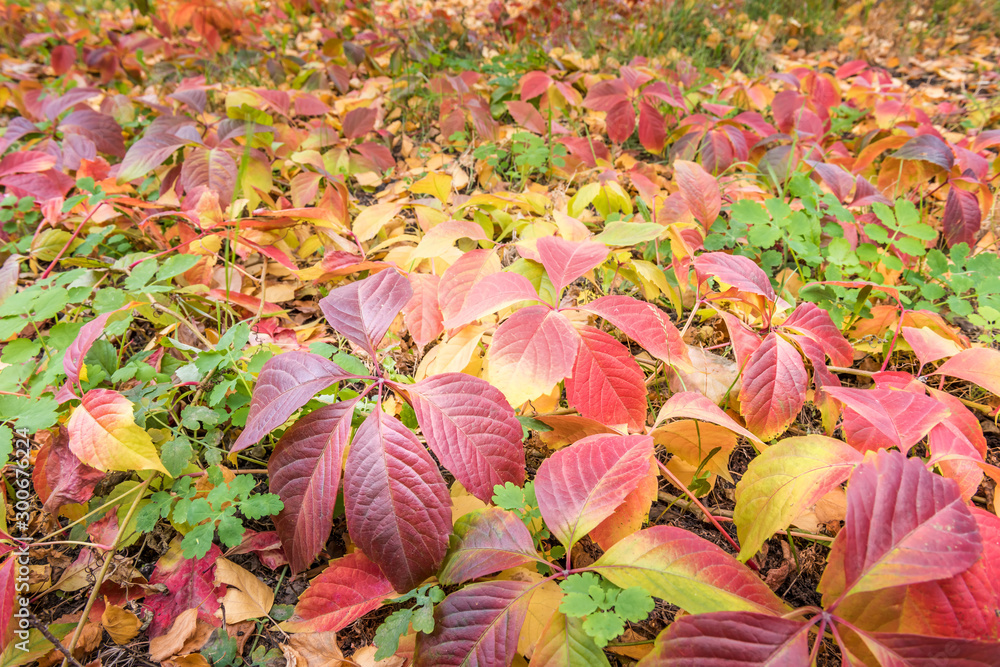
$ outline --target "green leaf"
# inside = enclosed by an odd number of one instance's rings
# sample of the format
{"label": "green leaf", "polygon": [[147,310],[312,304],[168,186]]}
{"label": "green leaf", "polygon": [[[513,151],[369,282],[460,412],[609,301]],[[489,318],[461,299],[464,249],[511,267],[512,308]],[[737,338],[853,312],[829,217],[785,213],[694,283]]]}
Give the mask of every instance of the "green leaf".
{"label": "green leaf", "polygon": [[274,494],[269,493],[265,494],[253,495],[240,503],[240,511],[250,519],[259,519],[268,515],[276,515],[283,509],[284,505],[278,496]]}
{"label": "green leaf", "polygon": [[494,504],[504,509],[512,511],[519,510],[523,510],[526,503],[523,489],[514,485],[511,481],[502,486],[500,485],[495,485],[492,500]]}
{"label": "green leaf", "polygon": [[583,594],[576,592],[565,594],[560,604],[559,611],[571,617],[584,617],[595,612],[598,608],[597,602],[588,594]]}
{"label": "green leaf", "polygon": [[622,634],[625,630],[624,623],[621,617],[612,612],[597,612],[587,617],[583,623],[583,628],[586,633],[593,638],[595,642],[599,647],[603,647],[607,645],[609,641]]}
{"label": "green leaf", "polygon": [[646,619],[655,606],[655,603],[649,593],[640,587],[631,587],[624,590],[618,595],[615,606],[615,611],[626,620],[636,623],[640,622]]}
{"label": "green leaf", "polygon": [[398,650],[400,638],[408,632],[410,622],[413,616],[413,611],[409,609],[402,609],[394,612],[387,617],[375,632],[374,643],[378,649],[375,655],[375,660],[379,661],[392,656]]}

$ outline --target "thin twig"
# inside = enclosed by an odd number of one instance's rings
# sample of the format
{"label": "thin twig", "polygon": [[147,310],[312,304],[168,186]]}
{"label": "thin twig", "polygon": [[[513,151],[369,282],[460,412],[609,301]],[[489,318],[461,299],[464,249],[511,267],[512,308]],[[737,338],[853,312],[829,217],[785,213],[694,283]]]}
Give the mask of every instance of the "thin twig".
{"label": "thin twig", "polygon": [[65,648],[57,638],[53,636],[46,626],[29,610],[28,622],[31,626],[38,630],[58,651],[64,655],[66,660],[74,667],[83,667],[79,661],[74,658],[69,650]]}

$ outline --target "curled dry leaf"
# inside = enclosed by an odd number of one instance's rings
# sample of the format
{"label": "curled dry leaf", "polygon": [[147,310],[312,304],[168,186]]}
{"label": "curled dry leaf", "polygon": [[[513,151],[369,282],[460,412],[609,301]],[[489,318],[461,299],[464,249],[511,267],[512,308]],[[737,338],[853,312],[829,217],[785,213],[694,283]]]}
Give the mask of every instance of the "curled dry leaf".
{"label": "curled dry leaf", "polygon": [[223,616],[228,624],[238,623],[250,619],[266,617],[274,603],[274,592],[247,570],[224,558],[219,558],[216,562],[216,583],[229,586],[222,601],[223,609],[216,613],[219,617]]}

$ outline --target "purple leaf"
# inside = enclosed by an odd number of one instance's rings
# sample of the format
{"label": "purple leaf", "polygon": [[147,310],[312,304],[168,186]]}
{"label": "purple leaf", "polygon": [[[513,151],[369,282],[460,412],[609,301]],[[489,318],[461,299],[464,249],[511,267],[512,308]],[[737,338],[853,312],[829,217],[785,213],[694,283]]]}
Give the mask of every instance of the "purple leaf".
{"label": "purple leaf", "polygon": [[946,170],[950,171],[954,163],[954,154],[948,143],[933,135],[921,135],[911,139],[894,153],[890,157],[899,159],[925,161],[941,167]]}
{"label": "purple leaf", "polygon": [[186,155],[181,170],[180,180],[188,198],[196,203],[204,191],[212,191],[217,194],[220,204],[225,208],[232,199],[238,174],[238,167],[233,157],[224,149],[219,148],[207,149],[198,148]]}
{"label": "purple leaf", "polygon": [[954,183],[950,189],[947,198],[942,221],[944,234],[949,247],[964,242],[973,247],[981,227],[982,217],[979,201],[974,193],[959,189]]}
{"label": "purple leaf", "polygon": [[275,526],[293,574],[306,570],[322,549],[330,533],[345,451],[350,438],[355,399],[322,407],[301,418],[285,432],[277,444],[268,464],[270,491],[278,495],[284,504],[284,508],[274,519]]}
{"label": "purple leaf", "polygon": [[371,560],[375,562],[399,592],[409,591],[436,572],[445,554],[452,525],[449,491],[434,461],[417,439],[397,418],[385,414],[377,403],[375,409],[359,428],[350,447],[345,469],[344,490],[348,528],[351,538]]}
{"label": "purple leaf", "polygon": [[520,422],[501,392],[482,379],[461,373],[446,373],[430,377],[412,385],[393,385],[410,403],[429,446],[444,466],[451,471],[468,491],[486,503],[492,498],[494,485],[511,482],[520,487],[525,477],[525,462]]}
{"label": "purple leaf", "polygon": [[532,537],[522,520],[511,512],[492,506],[463,515],[455,524],[451,544],[438,578],[444,585],[457,584],[530,562],[538,559]]}
{"label": "purple leaf", "polygon": [[254,390],[246,426],[230,451],[238,452],[254,444],[283,423],[317,393],[339,381],[355,377],[332,362],[318,355],[296,351],[282,354],[269,360],[262,369]]}
{"label": "purple leaf", "polygon": [[333,290],[320,303],[323,312],[332,327],[351,342],[365,350],[373,359],[377,358],[375,351],[396,316],[407,303],[412,295],[412,288],[405,276],[393,269],[388,269],[374,275]]}
{"label": "purple leaf", "polygon": [[122,136],[122,129],[112,116],[87,109],[81,109],[71,113],[60,122],[59,129],[64,133],[79,134],[91,140],[99,151],[118,157],[126,156],[125,146]]}
{"label": "purple leaf", "polygon": [[177,150],[188,142],[171,134],[155,134],[138,140],[130,147],[118,169],[117,176],[118,183],[125,183],[144,176],[167,160]]}
{"label": "purple leaf", "polygon": [[694,260],[694,266],[700,283],[711,277],[715,278],[719,281],[742,291],[760,295],[772,302],[776,301],[777,297],[766,274],[754,261],[746,257],[719,252],[712,252],[699,255]]}
{"label": "purple leaf", "polygon": [[497,667],[510,665],[517,651],[518,637],[525,619],[530,598],[527,594],[532,587],[531,583],[523,581],[489,581],[468,586],[448,596],[435,610],[435,628],[431,635],[419,635],[414,667]]}

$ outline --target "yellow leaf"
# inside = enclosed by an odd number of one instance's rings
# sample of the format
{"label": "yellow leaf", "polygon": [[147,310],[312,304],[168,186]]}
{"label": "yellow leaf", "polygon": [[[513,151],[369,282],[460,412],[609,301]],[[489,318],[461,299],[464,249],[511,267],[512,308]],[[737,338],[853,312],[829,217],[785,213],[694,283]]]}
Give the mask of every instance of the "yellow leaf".
{"label": "yellow leaf", "polygon": [[167,473],[152,442],[151,436],[134,422],[132,403],[118,392],[105,389],[92,389],[83,396],[80,406],[73,411],[68,424],[70,450],[83,462],[102,471],[116,470],[121,471],[156,470]]}
{"label": "yellow leaf", "polygon": [[355,219],[352,228],[358,240],[363,242],[374,238],[378,233],[391,219],[397,215],[402,208],[402,204],[396,203],[379,203],[364,209]]}
{"label": "yellow leaf", "polygon": [[409,191],[415,194],[428,194],[438,199],[442,204],[446,203],[451,191],[452,177],[447,174],[432,172],[423,178],[417,181],[410,186]]}
{"label": "yellow leaf", "polygon": [[[274,602],[274,592],[247,570],[224,558],[219,558],[216,562],[216,584],[225,584],[229,587],[223,600],[226,622],[230,624],[267,616]],[[216,614],[221,616],[221,610]]]}
{"label": "yellow leaf", "polygon": [[522,567],[517,567],[500,573],[497,578],[501,580],[523,581],[541,585],[537,586],[531,596],[526,615],[518,640],[518,653],[527,657],[531,656],[549,621],[558,608],[563,596],[561,588],[553,581],[542,582],[544,578],[538,573]]}
{"label": "yellow leaf", "polygon": [[325,632],[294,634],[290,638],[288,644],[280,646],[287,662],[287,667],[334,667],[347,664],[342,661],[344,657],[338,645],[335,632],[329,631]]}
{"label": "yellow leaf", "polygon": [[730,430],[714,424],[692,420],[678,420],[655,429],[651,434],[656,444],[663,445],[668,451],[696,468],[708,455],[713,449],[720,448],[705,465],[703,470],[723,477],[728,481],[733,482],[729,470],[729,458],[737,443],[737,435]]}

